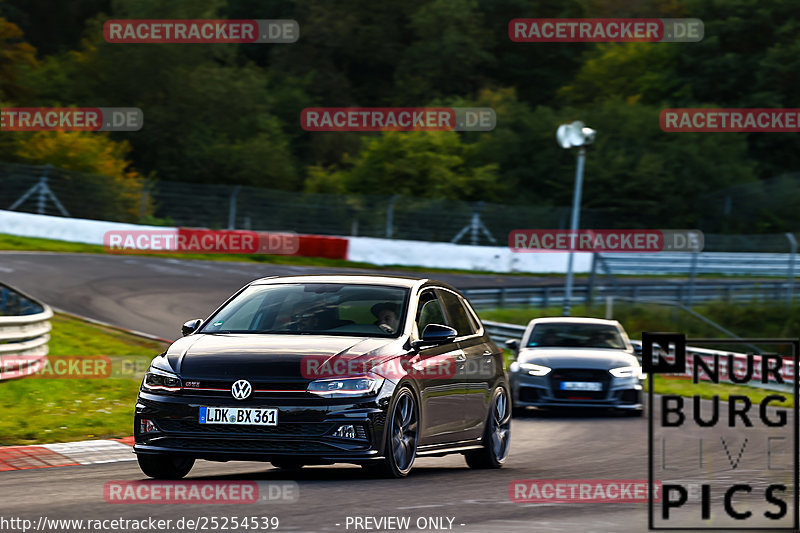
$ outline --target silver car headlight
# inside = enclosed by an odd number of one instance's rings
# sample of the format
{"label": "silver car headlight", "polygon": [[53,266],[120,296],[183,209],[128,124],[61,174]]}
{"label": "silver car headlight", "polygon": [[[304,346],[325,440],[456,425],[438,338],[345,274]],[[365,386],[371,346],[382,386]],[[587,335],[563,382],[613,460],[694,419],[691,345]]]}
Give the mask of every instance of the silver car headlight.
{"label": "silver car headlight", "polygon": [[548,367],[531,363],[520,363],[519,366],[520,369],[526,371],[529,375],[536,376],[544,376],[548,374],[552,369]]}
{"label": "silver car headlight", "polygon": [[641,368],[637,366],[624,366],[611,369],[608,371],[614,376],[620,378],[637,377],[641,378]]}

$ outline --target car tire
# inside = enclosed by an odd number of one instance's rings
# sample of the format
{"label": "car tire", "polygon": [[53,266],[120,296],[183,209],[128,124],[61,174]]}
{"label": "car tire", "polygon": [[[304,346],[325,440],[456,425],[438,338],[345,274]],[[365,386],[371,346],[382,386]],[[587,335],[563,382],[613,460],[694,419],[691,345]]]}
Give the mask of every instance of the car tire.
{"label": "car tire", "polygon": [[140,468],[145,475],[151,478],[162,480],[176,480],[181,479],[187,475],[194,465],[195,459],[171,455],[150,455],[138,454],[137,458]]}
{"label": "car tire", "polygon": [[286,471],[298,471],[302,469],[305,465],[304,463],[300,462],[290,459],[279,460],[271,461],[271,464],[276,468]]}
{"label": "car tire", "polygon": [[508,456],[510,445],[510,421],[511,417],[509,396],[505,386],[500,386],[495,389],[483,436],[481,449],[464,453],[468,467],[475,469],[496,469],[502,467]]}
{"label": "car tire", "polygon": [[401,386],[389,410],[386,422],[384,449],[384,458],[379,462],[364,465],[365,470],[375,477],[401,478],[407,476],[411,469],[416,458],[416,452],[419,433],[419,411],[415,397],[410,388]]}

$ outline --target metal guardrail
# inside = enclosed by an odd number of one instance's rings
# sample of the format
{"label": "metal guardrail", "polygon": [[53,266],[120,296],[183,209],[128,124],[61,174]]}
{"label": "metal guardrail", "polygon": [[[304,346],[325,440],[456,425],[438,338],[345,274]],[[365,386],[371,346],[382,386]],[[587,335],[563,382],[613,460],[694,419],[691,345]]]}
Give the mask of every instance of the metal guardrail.
{"label": "metal guardrail", "polygon": [[[690,285],[684,282],[672,283],[657,282],[647,283],[604,285],[596,286],[592,289],[587,285],[578,285],[573,287],[572,304],[588,302],[591,289],[591,303],[603,303],[607,296],[625,297],[634,300],[658,299],[670,301],[683,302],[690,298],[692,304],[720,300],[730,302],[772,301],[785,299],[789,282],[734,282],[727,282],[697,283]],[[520,306],[541,307],[562,306],[565,294],[564,286],[560,285],[546,286],[489,288],[469,288],[460,290],[476,308],[496,308]]]}
{"label": "metal guardrail", "polygon": [[4,284],[0,284],[0,381],[8,374],[17,377],[23,377],[32,373],[39,369],[47,358],[51,327],[50,320],[53,315],[52,308]]}
{"label": "metal guardrail", "polygon": [[702,252],[697,254],[660,252],[662,253],[643,253],[597,254],[613,275],[658,275],[671,274],[675,275],[700,274],[712,274],[758,276],[775,276],[786,277],[794,268],[794,253],[750,253]]}
{"label": "metal guardrail", "polygon": [[525,326],[505,323],[486,321],[481,321],[492,340],[502,348],[504,345],[505,341],[512,339],[521,340],[523,334],[526,328]]}

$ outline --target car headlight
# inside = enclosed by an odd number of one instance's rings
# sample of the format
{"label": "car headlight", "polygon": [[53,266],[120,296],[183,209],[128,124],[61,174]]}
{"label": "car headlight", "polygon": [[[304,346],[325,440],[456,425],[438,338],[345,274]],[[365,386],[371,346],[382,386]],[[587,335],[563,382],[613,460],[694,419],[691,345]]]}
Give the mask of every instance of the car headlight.
{"label": "car headlight", "polygon": [[181,390],[182,385],[179,377],[175,374],[151,366],[146,373],[142,385],[142,390],[149,392],[175,392]]}
{"label": "car headlight", "polygon": [[548,374],[552,369],[548,367],[531,363],[520,363],[519,367],[530,375],[535,376],[544,376]]}
{"label": "car headlight", "polygon": [[317,395],[330,398],[366,396],[374,394],[378,391],[384,382],[384,378],[378,377],[355,377],[353,378],[321,379],[313,381],[307,386],[307,392]]}
{"label": "car headlight", "polygon": [[636,366],[626,366],[610,369],[609,371],[613,376],[621,378],[634,377],[641,377],[641,371],[640,367]]}

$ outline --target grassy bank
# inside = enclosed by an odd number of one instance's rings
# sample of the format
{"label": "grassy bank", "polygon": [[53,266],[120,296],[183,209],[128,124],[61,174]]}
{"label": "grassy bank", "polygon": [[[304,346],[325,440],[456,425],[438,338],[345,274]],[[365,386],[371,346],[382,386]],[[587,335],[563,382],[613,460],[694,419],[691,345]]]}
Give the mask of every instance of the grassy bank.
{"label": "grassy bank", "polygon": [[52,321],[53,329],[49,346],[51,355],[111,356],[113,372],[114,377],[91,379],[50,379],[28,378],[0,382],[0,445],[44,443],[99,438],[122,437],[131,435],[134,404],[142,374],[152,357],[164,350],[164,344],[88,323],[77,319],[57,314]]}
{"label": "grassy bank", "polygon": [[[251,255],[241,254],[200,254],[131,252],[124,255],[134,255],[166,258],[221,261],[301,266],[368,269],[378,271],[386,270],[403,271],[412,274],[416,272],[426,272],[484,274],[493,274],[486,271],[479,272],[466,270],[426,268],[397,265],[378,266],[373,264],[336,259],[282,255],[255,254]],[[0,251],[33,251],[71,253],[84,253],[107,254],[102,246],[45,239],[14,236],[0,233]],[[537,274],[537,277],[561,277],[563,274]],[[518,273],[500,273],[511,276],[518,275],[522,276],[530,274]]]}

